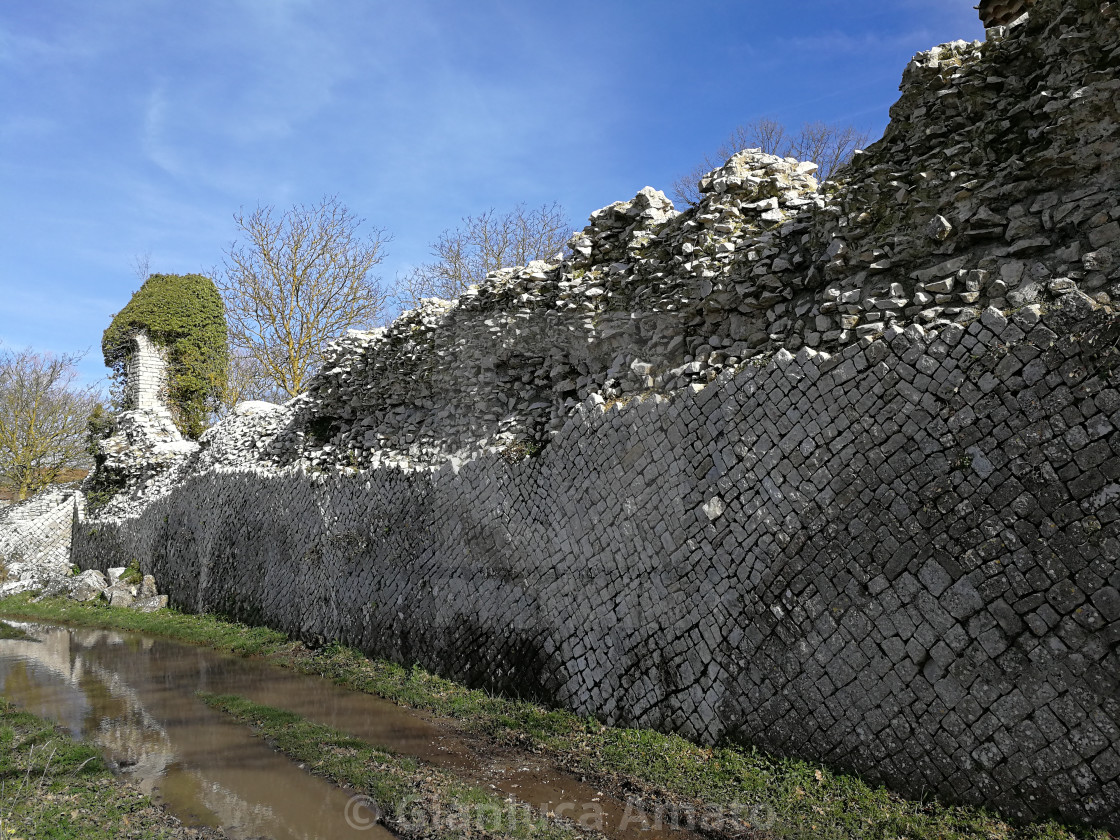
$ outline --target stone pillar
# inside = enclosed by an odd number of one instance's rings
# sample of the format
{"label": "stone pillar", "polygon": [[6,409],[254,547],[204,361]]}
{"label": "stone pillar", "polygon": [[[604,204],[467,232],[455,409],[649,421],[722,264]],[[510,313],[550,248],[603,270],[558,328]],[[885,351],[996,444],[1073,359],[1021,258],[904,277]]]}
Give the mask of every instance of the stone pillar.
{"label": "stone pillar", "polygon": [[166,351],[154,343],[145,332],[139,332],[132,337],[133,351],[127,367],[126,376],[126,391],[130,408],[143,410],[164,408],[167,388],[167,362]]}

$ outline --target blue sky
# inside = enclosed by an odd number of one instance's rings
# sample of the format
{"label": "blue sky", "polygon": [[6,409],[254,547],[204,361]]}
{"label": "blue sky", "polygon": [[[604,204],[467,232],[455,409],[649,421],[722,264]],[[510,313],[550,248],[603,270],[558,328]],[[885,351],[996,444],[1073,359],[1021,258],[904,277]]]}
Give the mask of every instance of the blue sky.
{"label": "blue sky", "polygon": [[591,210],[632,196],[646,184],[663,189],[723,140],[736,124],[767,115],[795,127],[808,120],[852,123],[880,137],[905,64],[915,52],[946,41],[984,37],[971,0],[690,0],[614,0],[558,2],[322,0],[5,0],[0,5],[0,343],[59,352],[91,350],[81,369],[89,382],[101,378],[100,334],[138,286],[134,258],[149,252],[152,271],[186,273],[211,269],[237,234],[231,216],[237,208],[312,202],[329,193],[394,237],[380,272],[385,281],[426,259],[429,242],[470,213],[558,201],[580,229]]}

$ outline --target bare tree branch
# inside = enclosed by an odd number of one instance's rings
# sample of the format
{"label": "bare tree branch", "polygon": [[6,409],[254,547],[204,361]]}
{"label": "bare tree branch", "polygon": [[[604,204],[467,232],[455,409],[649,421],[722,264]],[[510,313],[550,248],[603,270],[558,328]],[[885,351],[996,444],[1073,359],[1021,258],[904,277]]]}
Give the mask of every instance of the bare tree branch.
{"label": "bare tree branch", "polygon": [[147,251],[142,254],[138,254],[133,257],[133,273],[142,284],[147,280],[151,273],[150,269],[151,255],[151,251]]}
{"label": "bare tree branch", "polygon": [[807,123],[795,134],[791,134],[783,124],[770,118],[761,118],[752,122],[737,126],[719,147],[686,173],[673,181],[670,195],[675,202],[696,205],[702,197],[697,186],[700,179],[709,172],[721,166],[734,154],[744,149],[757,148],[768,154],[815,162],[818,166],[817,178],[826,180],[851,158],[854,152],[867,144],[869,135],[851,126],[831,125],[820,122]]}
{"label": "bare tree branch", "polygon": [[365,235],[359,230],[362,224],[336,197],[326,197],[314,206],[299,205],[279,214],[272,206],[261,206],[250,214],[240,211],[233,217],[246,242],[234,242],[226,252],[226,261],[217,281],[226,302],[230,338],[233,346],[252,358],[261,375],[289,397],[300,392],[312,368],[329,342],[349,329],[369,327],[376,323],[384,307],[387,295],[371,271],[382,261],[389,236],[378,228]]}
{"label": "bare tree branch", "polygon": [[818,164],[818,176],[822,181],[827,179],[852,157],[853,153],[867,143],[869,135],[850,126],[829,125],[821,122],[805,123],[798,135],[793,137],[789,145],[787,154],[802,160],[809,160]]}
{"label": "bare tree branch", "polygon": [[257,358],[245,350],[236,350],[230,353],[225,387],[218,404],[214,419],[220,420],[227,416],[239,402],[251,400],[261,400],[279,403],[287,400],[288,395],[277,387]]}
{"label": "bare tree branch", "polygon": [[419,266],[397,281],[393,299],[400,309],[415,308],[424,297],[458,298],[470,285],[480,283],[490,272],[508,267],[525,265],[534,260],[551,258],[562,250],[571,233],[570,224],[564,211],[557,203],[530,209],[523,204],[504,214],[499,214],[492,208],[476,216],[465,216],[460,227],[442,232],[430,248],[435,262]]}
{"label": "bare tree branch", "polygon": [[18,499],[23,499],[57,480],[62,473],[88,464],[89,456],[86,437],[88,420],[99,400],[94,388],[77,386],[78,373],[75,366],[82,356],[42,354],[28,350],[0,352],[0,485],[14,491]]}

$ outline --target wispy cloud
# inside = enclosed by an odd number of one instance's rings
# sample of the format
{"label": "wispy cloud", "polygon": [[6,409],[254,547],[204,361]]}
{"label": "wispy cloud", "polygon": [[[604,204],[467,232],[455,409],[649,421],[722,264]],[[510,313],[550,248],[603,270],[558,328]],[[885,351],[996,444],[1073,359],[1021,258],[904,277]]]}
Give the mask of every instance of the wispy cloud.
{"label": "wispy cloud", "polygon": [[173,147],[166,139],[167,101],[163,83],[158,81],[147,97],[144,109],[141,139],[141,147],[144,153],[155,165],[168,174],[178,177],[185,174],[184,166]]}
{"label": "wispy cloud", "polygon": [[54,38],[17,32],[11,26],[0,19],[0,63],[25,68],[59,64],[71,64],[91,58],[103,52],[105,44],[94,38],[81,38],[63,29],[54,33]]}
{"label": "wispy cloud", "polygon": [[928,29],[923,28],[891,33],[871,32],[856,33],[836,30],[825,32],[781,38],[778,43],[784,48],[815,55],[846,55],[876,53],[888,48],[905,48],[924,49],[929,47],[934,36]]}

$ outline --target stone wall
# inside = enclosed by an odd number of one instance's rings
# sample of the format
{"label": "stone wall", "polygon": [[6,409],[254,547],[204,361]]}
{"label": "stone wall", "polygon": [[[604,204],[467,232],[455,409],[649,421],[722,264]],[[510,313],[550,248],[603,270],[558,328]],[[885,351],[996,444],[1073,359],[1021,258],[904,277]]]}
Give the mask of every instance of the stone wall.
{"label": "stone wall", "polygon": [[0,569],[5,579],[0,580],[0,597],[24,591],[41,588],[48,583],[70,573],[72,525],[77,514],[84,509],[84,498],[75,487],[51,487],[37,494],[29,500],[0,508]]}
{"label": "stone wall", "polygon": [[269,624],[311,639],[337,639],[403,662],[417,662],[470,684],[543,698],[616,724],[650,726],[709,741],[726,737],[851,768],[915,794],[932,789],[953,800],[996,805],[1013,814],[1061,813],[1115,825],[1120,802],[1118,507],[1120,395],[1113,372],[1120,321],[1077,294],[1040,320],[1037,306],[930,334],[917,327],[892,331],[824,360],[808,349],[673,395],[604,406],[589,399],[538,457],[512,461],[497,455],[430,472],[387,470],[318,473],[217,468],[196,475],[134,519],[89,523],[79,531],[76,556],[103,569],[137,555],[180,605]]}
{"label": "stone wall", "polygon": [[532,696],[619,724],[657,727],[709,742],[725,738],[824,761],[917,795],[933,790],[950,800],[993,805],[1019,817],[1055,813],[1120,829],[1120,572],[1120,398],[1113,299],[1120,295],[1117,87],[1120,35],[1114,3],[1039,0],[1028,19],[984,45],[955,42],[914,57],[885,135],[830,184],[817,185],[811,165],[745,151],[703,180],[701,204],[678,213],[655,189],[595,212],[563,261],[500,272],[455,302],[430,301],[383,330],[345,337],[303,395],[282,407],[244,409],[207,433],[155,492],[138,491],[76,529],[74,555],[84,567],[107,568],[137,556],[179,605],[277,626],[312,640],[336,639],[487,688]]}

